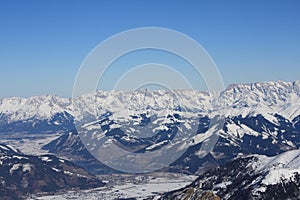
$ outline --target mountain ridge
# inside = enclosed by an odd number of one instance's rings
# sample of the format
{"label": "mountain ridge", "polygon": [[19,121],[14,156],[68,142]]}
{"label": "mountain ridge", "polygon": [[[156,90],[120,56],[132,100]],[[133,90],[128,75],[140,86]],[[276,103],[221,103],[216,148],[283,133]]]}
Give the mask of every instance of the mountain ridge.
{"label": "mountain ridge", "polygon": [[[181,105],[184,113],[197,113],[203,115],[211,115],[222,114],[226,116],[236,116],[240,114],[244,116],[254,114],[279,114],[288,119],[292,119],[300,115],[300,80],[292,82],[285,82],[281,81],[271,82],[261,82],[249,84],[240,84],[232,85],[218,94],[199,91],[185,90],[176,90],[173,93],[167,90],[148,91],[135,91],[131,92],[123,91],[98,91],[94,94],[87,94],[74,99],[68,98],[62,98],[55,95],[47,95],[24,98],[13,97],[0,99],[0,125],[15,126],[14,122],[28,122],[33,124],[38,120],[43,120],[50,125],[49,128],[62,124],[54,119],[55,115],[69,115],[68,119],[71,124],[73,120],[79,121],[92,116],[101,115],[108,111],[112,112],[122,110],[137,110],[145,111],[148,109],[163,109],[167,106],[171,109]],[[116,115],[128,117],[126,113],[117,112]],[[2,132],[6,130],[0,130]]]}

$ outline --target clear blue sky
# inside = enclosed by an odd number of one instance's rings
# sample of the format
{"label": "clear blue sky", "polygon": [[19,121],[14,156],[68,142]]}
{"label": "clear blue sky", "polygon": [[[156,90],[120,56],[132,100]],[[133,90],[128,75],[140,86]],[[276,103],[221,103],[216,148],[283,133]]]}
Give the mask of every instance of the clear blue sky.
{"label": "clear blue sky", "polygon": [[211,0],[163,1],[115,0],[103,1],[49,0],[38,1],[26,0],[0,0],[0,97],[17,96],[27,96],[43,94],[55,94],[66,97],[71,96],[73,83],[79,66],[90,51],[99,43],[112,35],[128,29],[149,26],[165,27],[179,31],[188,35],[193,38],[205,48],[217,64],[226,84],[274,80],[294,81],[300,78],[300,1],[294,0],[237,0],[219,1]]}

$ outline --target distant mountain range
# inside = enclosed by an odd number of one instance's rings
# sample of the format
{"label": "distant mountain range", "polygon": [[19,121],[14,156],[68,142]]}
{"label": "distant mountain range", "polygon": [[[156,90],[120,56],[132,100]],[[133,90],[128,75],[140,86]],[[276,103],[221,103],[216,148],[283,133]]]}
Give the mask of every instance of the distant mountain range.
{"label": "distant mountain range", "polygon": [[99,91],[94,94],[88,94],[72,99],[61,98],[55,95],[37,96],[26,98],[20,98],[16,97],[0,99],[0,132],[55,132],[61,130],[65,131],[74,129],[74,121],[80,121],[83,123],[90,120],[89,118],[98,118],[108,113],[112,113],[109,119],[119,122],[123,119],[128,120],[133,120],[139,123],[142,119],[143,114],[148,117],[154,115],[161,116],[160,111],[167,109],[174,112],[174,110],[180,108],[181,117],[202,116],[208,116],[212,118],[216,115],[223,115],[229,117],[234,117],[239,116],[244,117],[261,115],[272,122],[275,114],[279,115],[290,121],[293,120],[300,115],[300,81],[290,82],[276,81],[278,82],[262,82],[250,84],[230,85],[226,90],[219,93],[212,92],[212,93],[188,90],[179,90],[175,91],[161,90],[151,91],[147,90],[143,90],[131,92],[121,91]]}

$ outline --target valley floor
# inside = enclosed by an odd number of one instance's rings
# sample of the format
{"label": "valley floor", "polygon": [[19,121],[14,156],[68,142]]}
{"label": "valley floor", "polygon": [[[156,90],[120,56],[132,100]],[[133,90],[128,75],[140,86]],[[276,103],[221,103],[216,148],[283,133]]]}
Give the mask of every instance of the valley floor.
{"label": "valley floor", "polygon": [[196,176],[188,176],[183,174],[167,173],[152,173],[145,175],[128,175],[124,174],[122,175],[118,174],[114,175],[101,175],[100,179],[107,183],[105,187],[98,188],[90,190],[74,191],[70,191],[66,193],[61,194],[57,194],[49,196],[40,196],[30,197],[29,200],[56,200],[73,199],[106,200],[110,200],[122,198],[132,198],[143,199],[149,197],[158,196],[163,193],[174,190],[179,189],[189,184],[196,179]]}

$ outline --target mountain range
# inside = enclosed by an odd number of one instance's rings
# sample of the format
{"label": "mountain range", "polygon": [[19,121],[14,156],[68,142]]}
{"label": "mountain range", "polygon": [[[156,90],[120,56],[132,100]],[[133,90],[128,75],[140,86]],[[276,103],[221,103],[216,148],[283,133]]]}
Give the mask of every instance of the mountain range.
{"label": "mountain range", "polygon": [[[123,118],[132,120],[132,115],[136,115],[142,114],[146,111],[153,111],[149,114],[155,114],[160,115],[159,110],[174,110],[180,106],[182,116],[208,116],[211,118],[216,115],[233,116],[255,116],[261,113],[267,120],[274,121],[273,116],[277,114],[290,121],[294,120],[300,113],[300,81],[290,82],[276,81],[278,82],[262,82],[249,84],[231,85],[225,90],[221,92],[206,92],[190,90],[177,90],[173,91],[165,90],[159,90],[151,91],[147,90],[129,91],[97,91],[97,92],[80,96],[73,99],[69,98],[63,98],[53,95],[35,96],[27,98],[12,97],[0,99],[0,122],[1,132],[13,132],[17,131],[26,132],[35,132],[67,130],[72,130],[74,127],[74,120],[85,122],[91,116],[99,117],[109,112],[114,114],[110,117],[117,121]],[[135,119],[140,121],[140,118]]]}
{"label": "mountain range", "polygon": [[[98,161],[92,151],[99,149],[96,143],[89,142],[105,138],[130,152],[140,154],[162,150],[174,147],[185,150],[174,160],[160,170],[200,175],[198,179],[187,188],[168,194],[163,198],[170,199],[176,196],[191,195],[188,199],[196,199],[195,195],[207,195],[213,198],[237,199],[242,196],[249,199],[258,199],[258,195],[264,199],[281,198],[280,193],[269,196],[276,191],[286,191],[291,188],[289,199],[297,199],[299,184],[298,170],[299,168],[297,156],[300,145],[300,81],[290,82],[278,81],[274,82],[261,82],[249,84],[239,84],[231,85],[225,90],[221,92],[208,92],[188,90],[150,90],[127,91],[98,91],[71,99],[50,95],[25,98],[8,98],[0,99],[0,133],[8,133],[21,132],[25,134],[44,133],[60,133],[60,137],[44,145],[43,149],[53,154],[67,158],[94,174],[109,173],[120,173]],[[214,138],[215,142],[208,153],[203,152],[203,146]],[[219,126],[214,126],[217,119]],[[285,173],[291,176],[280,176]],[[289,160],[282,160],[285,156]],[[219,184],[221,187],[212,187]]]}

